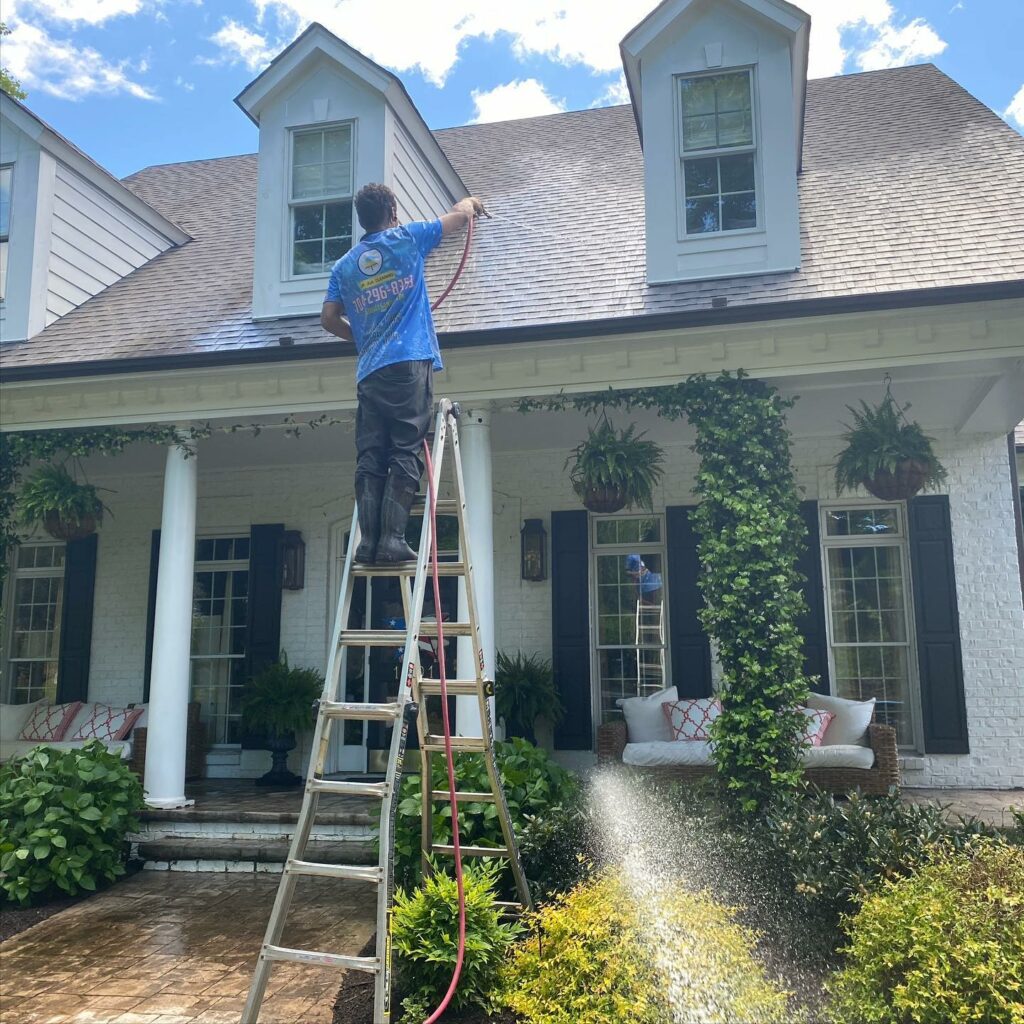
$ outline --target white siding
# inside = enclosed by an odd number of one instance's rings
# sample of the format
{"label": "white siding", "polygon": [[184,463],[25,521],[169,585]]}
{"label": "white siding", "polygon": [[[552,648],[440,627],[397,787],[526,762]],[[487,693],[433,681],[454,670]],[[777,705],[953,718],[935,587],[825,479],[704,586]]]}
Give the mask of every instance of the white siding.
{"label": "white siding", "polygon": [[170,247],[169,241],[64,165],[57,163],[54,185],[53,208],[46,299],[46,324],[52,322]]}
{"label": "white siding", "polygon": [[391,179],[390,184],[398,199],[398,215],[400,221],[431,220],[449,211],[454,199],[402,124],[392,115],[389,119],[392,128],[391,143]]}

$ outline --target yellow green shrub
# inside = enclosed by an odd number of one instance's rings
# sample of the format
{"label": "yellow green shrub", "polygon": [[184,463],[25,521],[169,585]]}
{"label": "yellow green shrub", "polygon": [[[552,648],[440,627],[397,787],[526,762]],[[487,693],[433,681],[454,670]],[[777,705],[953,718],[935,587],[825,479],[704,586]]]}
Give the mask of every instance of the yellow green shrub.
{"label": "yellow green shrub", "polygon": [[786,993],[769,981],[753,953],[757,935],[735,922],[735,912],[700,894],[673,887],[657,888],[656,905],[645,891],[642,896],[610,873],[584,883],[535,914],[536,934],[518,943],[504,973],[504,1002],[527,1024],[670,1024],[674,1020],[698,1019],[709,1024],[757,1021],[761,1024],[787,1024],[795,1020]]}
{"label": "yellow green shrub", "polygon": [[947,853],[908,877],[884,883],[846,923],[850,937],[846,965],[830,984],[833,1018],[842,1024],[1024,1024],[1024,849],[989,840],[964,853]]}

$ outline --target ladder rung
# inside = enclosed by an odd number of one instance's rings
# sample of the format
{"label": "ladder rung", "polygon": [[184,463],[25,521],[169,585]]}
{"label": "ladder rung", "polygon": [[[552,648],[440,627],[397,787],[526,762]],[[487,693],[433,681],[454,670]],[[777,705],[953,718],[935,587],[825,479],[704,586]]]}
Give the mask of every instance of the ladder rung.
{"label": "ladder rung", "polygon": [[[408,577],[416,576],[416,563],[411,562],[392,565],[376,565],[372,566],[354,565],[352,569],[353,575],[367,577],[393,577],[397,576]],[[465,575],[466,568],[464,563],[460,561],[453,562],[439,562],[438,569],[438,575],[444,577]],[[428,563],[428,574],[432,571]]]}
{"label": "ladder rung", "polygon": [[375,957],[366,957],[352,956],[307,950],[295,949],[265,944],[261,953],[268,960],[299,962],[376,973],[380,970],[380,960]]}
{"label": "ladder rung", "polygon": [[[483,686],[487,696],[487,687],[493,685],[486,681],[482,682],[475,680],[448,680],[446,684],[448,696],[477,696],[478,688]],[[431,679],[420,679],[418,685],[420,694],[426,696],[441,696],[440,680]]]}
{"label": "ladder rung", "polygon": [[[404,647],[407,634],[407,630],[393,629],[363,630],[358,628],[341,631],[340,645],[359,647],[367,646]],[[462,622],[443,623],[444,638],[473,635],[470,624]],[[421,622],[419,637],[437,637],[437,624],[433,622]]]}
{"label": "ladder rung", "polygon": [[[495,802],[495,795],[491,792],[456,792],[456,802]],[[434,790],[431,794],[432,800],[440,802],[450,802],[450,793],[446,790]]]}
{"label": "ladder rung", "polygon": [[[480,737],[451,736],[451,750],[461,752],[484,752],[487,748],[486,741]],[[421,745],[421,749],[432,751],[446,751],[444,736],[428,734]]]}
{"label": "ladder rung", "polygon": [[[460,852],[463,857],[484,857],[507,858],[509,854],[508,848],[495,848],[461,845]],[[454,857],[455,849],[452,845],[435,845],[431,846],[433,852]]]}
{"label": "ladder rung", "polygon": [[[439,515],[449,514],[454,514],[458,511],[459,503],[457,499],[439,497],[435,503],[436,513]],[[411,510],[422,512],[428,507],[428,495],[426,493],[415,496]]]}
{"label": "ladder rung", "polygon": [[382,720],[393,720],[401,714],[401,705],[397,703],[338,702],[320,701],[320,712],[331,719]]}
{"label": "ladder rung", "polygon": [[387,782],[374,783],[358,782],[343,780],[326,780],[314,777],[307,782],[309,790],[321,793],[343,796],[377,798],[382,799],[386,797],[389,791]]}
{"label": "ladder rung", "polygon": [[[469,622],[441,622],[445,638],[457,636],[472,636],[472,627]],[[434,637],[438,634],[438,625],[436,621],[422,620],[420,626],[420,635]]]}
{"label": "ladder rung", "polygon": [[381,881],[382,873],[379,866],[330,864],[297,860],[289,860],[286,864],[286,869],[298,874],[368,882],[377,884]]}

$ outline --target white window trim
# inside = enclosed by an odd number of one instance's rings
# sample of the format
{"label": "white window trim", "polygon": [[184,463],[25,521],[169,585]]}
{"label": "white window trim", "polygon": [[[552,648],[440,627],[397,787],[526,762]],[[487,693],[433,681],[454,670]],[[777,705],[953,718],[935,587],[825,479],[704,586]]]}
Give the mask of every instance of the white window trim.
{"label": "white window trim", "polygon": [[0,172],[10,170],[11,174],[8,232],[6,236],[0,235],[0,242],[7,242],[7,264],[0,278],[0,310],[6,305],[7,284],[6,277],[10,267],[11,257],[11,244],[10,239],[11,217],[13,213],[14,203],[15,162],[0,164]]}
{"label": "white window trim", "polygon": [[[890,502],[866,499],[820,501],[818,506],[821,568],[826,624],[826,642],[831,694],[837,696],[837,678],[833,647],[833,627],[827,549],[837,547],[898,547],[901,552],[902,581],[906,597],[908,678],[908,696],[913,742],[901,744],[900,750],[905,753],[923,752],[924,748],[923,739],[923,712],[920,689],[914,596],[912,586],[909,539],[909,521],[905,502]],[[897,510],[898,530],[897,534],[829,536],[827,532],[827,512],[835,510],[844,510],[858,508],[891,508]]]}
{"label": "white window trim", "polygon": [[[359,230],[354,205],[357,152],[356,147],[357,141],[356,118],[317,124],[296,125],[286,129],[287,143],[285,147],[285,183],[282,220],[283,225],[282,282],[323,282],[329,279],[330,272],[315,274],[294,274],[293,249],[294,239],[293,212],[296,207],[349,200],[352,204],[352,247],[356,244]],[[350,174],[348,195],[296,200],[292,198],[294,159],[294,141],[296,136],[307,133],[320,132],[346,126],[350,128]]]}
{"label": "white window trim", "polygon": [[[9,553],[7,577],[0,591],[0,597],[4,611],[2,656],[3,670],[3,685],[0,694],[0,703],[10,703],[12,697],[13,679],[11,671],[11,653],[13,649],[14,615],[10,613],[15,593],[16,581],[23,578],[37,578],[56,576],[55,567],[47,567],[17,568],[17,556],[19,550],[31,547],[49,547],[64,546],[66,555],[66,546],[58,540],[40,539],[33,541],[24,541],[15,546]],[[64,613],[64,595],[62,591],[56,629],[59,645]],[[19,662],[27,661],[36,662],[53,660],[48,658],[13,659]],[[62,577],[65,571],[62,566],[58,572]]]}
{"label": "white window trim", "polygon": [[[588,588],[591,674],[592,741],[596,750],[597,732],[602,720],[601,693],[601,680],[599,668],[599,652],[604,649],[620,648],[625,645],[598,645],[598,633],[597,556],[607,554],[618,555],[656,553],[662,556],[662,583],[665,618],[665,675],[666,687],[672,678],[671,649],[671,581],[668,571],[668,544],[665,513],[633,513],[614,515],[588,515]],[[660,522],[661,541],[656,542],[609,544],[598,544],[596,540],[597,522],[628,519],[653,518]],[[653,645],[644,645],[651,649],[658,649]]]}
{"label": "white window trim", "polygon": [[[251,545],[250,532],[247,528],[234,531],[221,531],[197,534],[195,543],[206,540],[227,540],[250,539],[250,558],[243,560],[239,559],[200,561],[193,555],[193,582],[197,573],[201,571],[251,571]],[[218,660],[244,660],[244,656],[227,654],[211,655],[196,655],[192,653],[190,637],[189,668],[189,699],[192,700],[192,665],[195,660],[213,661]],[[241,751],[241,743],[210,743],[209,751]],[[249,637],[245,639],[248,645]]]}
{"label": "white window trim", "polygon": [[[704,239],[738,238],[765,233],[764,204],[764,194],[760,156],[758,98],[756,65],[741,65],[734,67],[714,68],[706,71],[675,75],[673,85],[673,103],[676,149],[676,195],[677,241],[689,241]],[[757,222],[754,227],[710,232],[689,233],[686,228],[686,204],[684,161],[688,159],[699,159],[743,154],[752,152],[754,159],[754,183]],[[704,77],[711,77],[746,71],[750,83],[752,134],[752,143],[742,146],[724,147],[686,152],[683,143],[683,120],[681,86],[683,81]]]}

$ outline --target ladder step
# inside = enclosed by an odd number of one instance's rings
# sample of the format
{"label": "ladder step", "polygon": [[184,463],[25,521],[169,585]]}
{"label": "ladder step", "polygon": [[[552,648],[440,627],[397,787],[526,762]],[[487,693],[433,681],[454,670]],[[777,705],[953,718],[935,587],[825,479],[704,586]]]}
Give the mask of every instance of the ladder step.
{"label": "ladder step", "polygon": [[[487,748],[486,741],[480,737],[451,736],[451,749],[455,752],[484,752]],[[446,751],[444,736],[428,734],[421,745],[421,749],[442,752]]]}
{"label": "ladder step", "polygon": [[[459,507],[459,499],[439,497],[435,503],[436,513],[439,515],[447,515],[456,514]],[[417,512],[423,512],[428,506],[428,497],[427,492],[416,496],[413,501],[412,511]]]}
{"label": "ladder step", "polygon": [[[461,845],[460,850],[462,857],[482,857],[509,858],[509,852],[507,848],[493,848]],[[454,856],[455,848],[451,845],[436,845],[432,845],[432,851],[439,854]]]}
{"label": "ladder step", "polygon": [[322,714],[332,719],[367,720],[393,720],[401,715],[402,707],[399,703],[336,702],[321,701],[319,707]]}
{"label": "ladder step", "polygon": [[[394,565],[376,565],[372,566],[354,565],[351,573],[356,576],[369,577],[413,577],[416,573],[416,563],[411,562]],[[443,561],[438,564],[438,575],[444,577],[465,575],[466,569],[465,563],[458,561],[447,562]],[[428,564],[428,575],[431,570]]]}
{"label": "ladder step", "polygon": [[[488,681],[480,682],[476,680],[448,680],[446,684],[448,696],[476,696],[478,692],[478,687],[483,687],[485,695],[489,695],[488,688],[493,689],[493,685]],[[431,679],[420,679],[418,685],[420,694],[426,696],[441,696],[440,680]]]}
{"label": "ladder step", "polygon": [[[456,802],[495,802],[495,795],[491,792],[456,792]],[[450,802],[450,794],[448,790],[434,790],[431,794],[432,800],[439,802]]]}
{"label": "ladder step", "polygon": [[331,864],[289,859],[286,863],[286,870],[303,875],[318,876],[357,881],[362,881],[379,884],[382,878],[382,872],[380,866],[350,865]]}
{"label": "ladder step", "polygon": [[341,796],[376,798],[383,799],[388,795],[389,787],[387,782],[374,783],[358,782],[343,780],[326,780],[314,777],[308,781],[307,787],[310,791]]}
{"label": "ladder step", "polygon": [[266,959],[276,961],[289,961],[363,971],[376,974],[381,968],[379,958],[352,956],[269,945],[263,947],[262,954]]}
{"label": "ladder step", "polygon": [[[341,645],[361,647],[366,646],[404,647],[407,634],[406,630],[392,629],[366,630],[358,629],[342,630],[340,641]],[[471,624],[463,622],[442,623],[445,640],[452,637],[472,635]],[[429,638],[437,636],[437,623],[425,621],[421,623],[419,636]]]}

